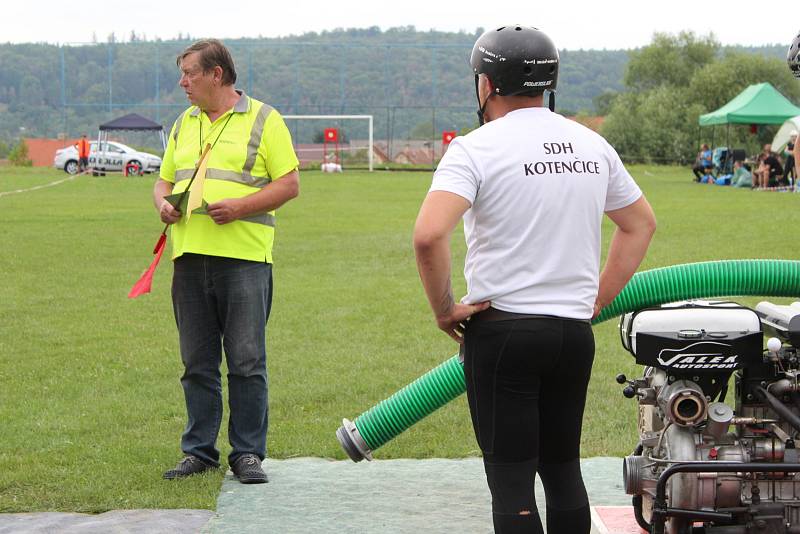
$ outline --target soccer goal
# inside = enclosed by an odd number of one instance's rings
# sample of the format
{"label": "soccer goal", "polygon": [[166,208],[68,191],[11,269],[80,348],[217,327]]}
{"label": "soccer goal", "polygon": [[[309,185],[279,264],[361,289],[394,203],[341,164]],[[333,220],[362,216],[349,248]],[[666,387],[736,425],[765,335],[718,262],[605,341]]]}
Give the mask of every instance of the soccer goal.
{"label": "soccer goal", "polygon": [[[337,163],[341,162],[343,168],[367,164],[369,171],[373,171],[374,148],[373,127],[373,115],[284,115],[283,117],[292,135],[298,157],[302,165],[325,164],[326,151],[329,161],[334,153]],[[338,135],[335,146],[329,146],[324,140],[325,130],[337,129]],[[339,153],[335,154],[336,149]]]}

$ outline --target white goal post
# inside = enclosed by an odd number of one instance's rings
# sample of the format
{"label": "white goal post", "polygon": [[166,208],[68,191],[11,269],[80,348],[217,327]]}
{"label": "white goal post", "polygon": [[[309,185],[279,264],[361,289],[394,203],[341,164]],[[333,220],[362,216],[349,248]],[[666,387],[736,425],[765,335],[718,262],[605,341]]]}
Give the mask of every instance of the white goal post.
{"label": "white goal post", "polygon": [[332,120],[330,121],[346,119],[363,120],[368,121],[368,148],[367,146],[369,171],[373,172],[373,115],[283,115],[284,120],[292,119],[327,120]]}

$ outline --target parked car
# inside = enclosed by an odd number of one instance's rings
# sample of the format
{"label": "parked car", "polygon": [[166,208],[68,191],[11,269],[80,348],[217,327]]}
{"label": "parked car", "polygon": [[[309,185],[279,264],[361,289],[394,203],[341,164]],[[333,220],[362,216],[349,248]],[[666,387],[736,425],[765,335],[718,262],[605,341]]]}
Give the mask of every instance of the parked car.
{"label": "parked car", "polygon": [[[106,171],[121,171],[126,168],[138,167],[138,173],[148,173],[159,172],[162,160],[158,156],[138,151],[124,144],[116,142],[101,142],[99,151],[97,150],[98,144],[96,140],[90,143],[89,167]],[[55,168],[62,169],[69,174],[76,174],[78,170],[78,155],[77,150],[73,145],[56,151],[53,164]]]}

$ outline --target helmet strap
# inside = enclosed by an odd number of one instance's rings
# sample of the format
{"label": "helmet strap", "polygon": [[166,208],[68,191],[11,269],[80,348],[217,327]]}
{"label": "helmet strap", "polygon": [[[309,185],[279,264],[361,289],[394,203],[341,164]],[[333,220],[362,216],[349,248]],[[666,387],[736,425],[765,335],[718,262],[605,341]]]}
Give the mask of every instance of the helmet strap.
{"label": "helmet strap", "polygon": [[555,111],[555,90],[551,90],[547,89],[549,90],[545,90],[547,103],[548,107],[551,112]]}
{"label": "helmet strap", "polygon": [[490,92],[485,101],[481,105],[479,90],[479,76],[477,73],[475,76],[475,83],[476,97],[478,102],[479,108],[477,111],[479,122],[479,126],[483,126],[487,122],[485,119],[485,110],[489,100],[493,93]]}

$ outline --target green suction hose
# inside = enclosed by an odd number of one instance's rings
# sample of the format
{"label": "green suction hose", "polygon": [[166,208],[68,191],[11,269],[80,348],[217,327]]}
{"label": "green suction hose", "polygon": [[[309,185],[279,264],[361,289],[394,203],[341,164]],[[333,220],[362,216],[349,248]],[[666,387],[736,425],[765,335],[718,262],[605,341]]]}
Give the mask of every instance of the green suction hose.
{"label": "green suction hose", "polygon": [[[628,312],[679,300],[730,296],[800,297],[800,261],[784,260],[728,260],[677,265],[636,273],[618,296],[592,323],[596,324]],[[420,420],[465,392],[466,388],[463,370],[459,357],[455,355],[353,420],[344,419],[336,434],[347,455],[355,462],[365,459],[371,460],[373,451],[395,437]]]}

